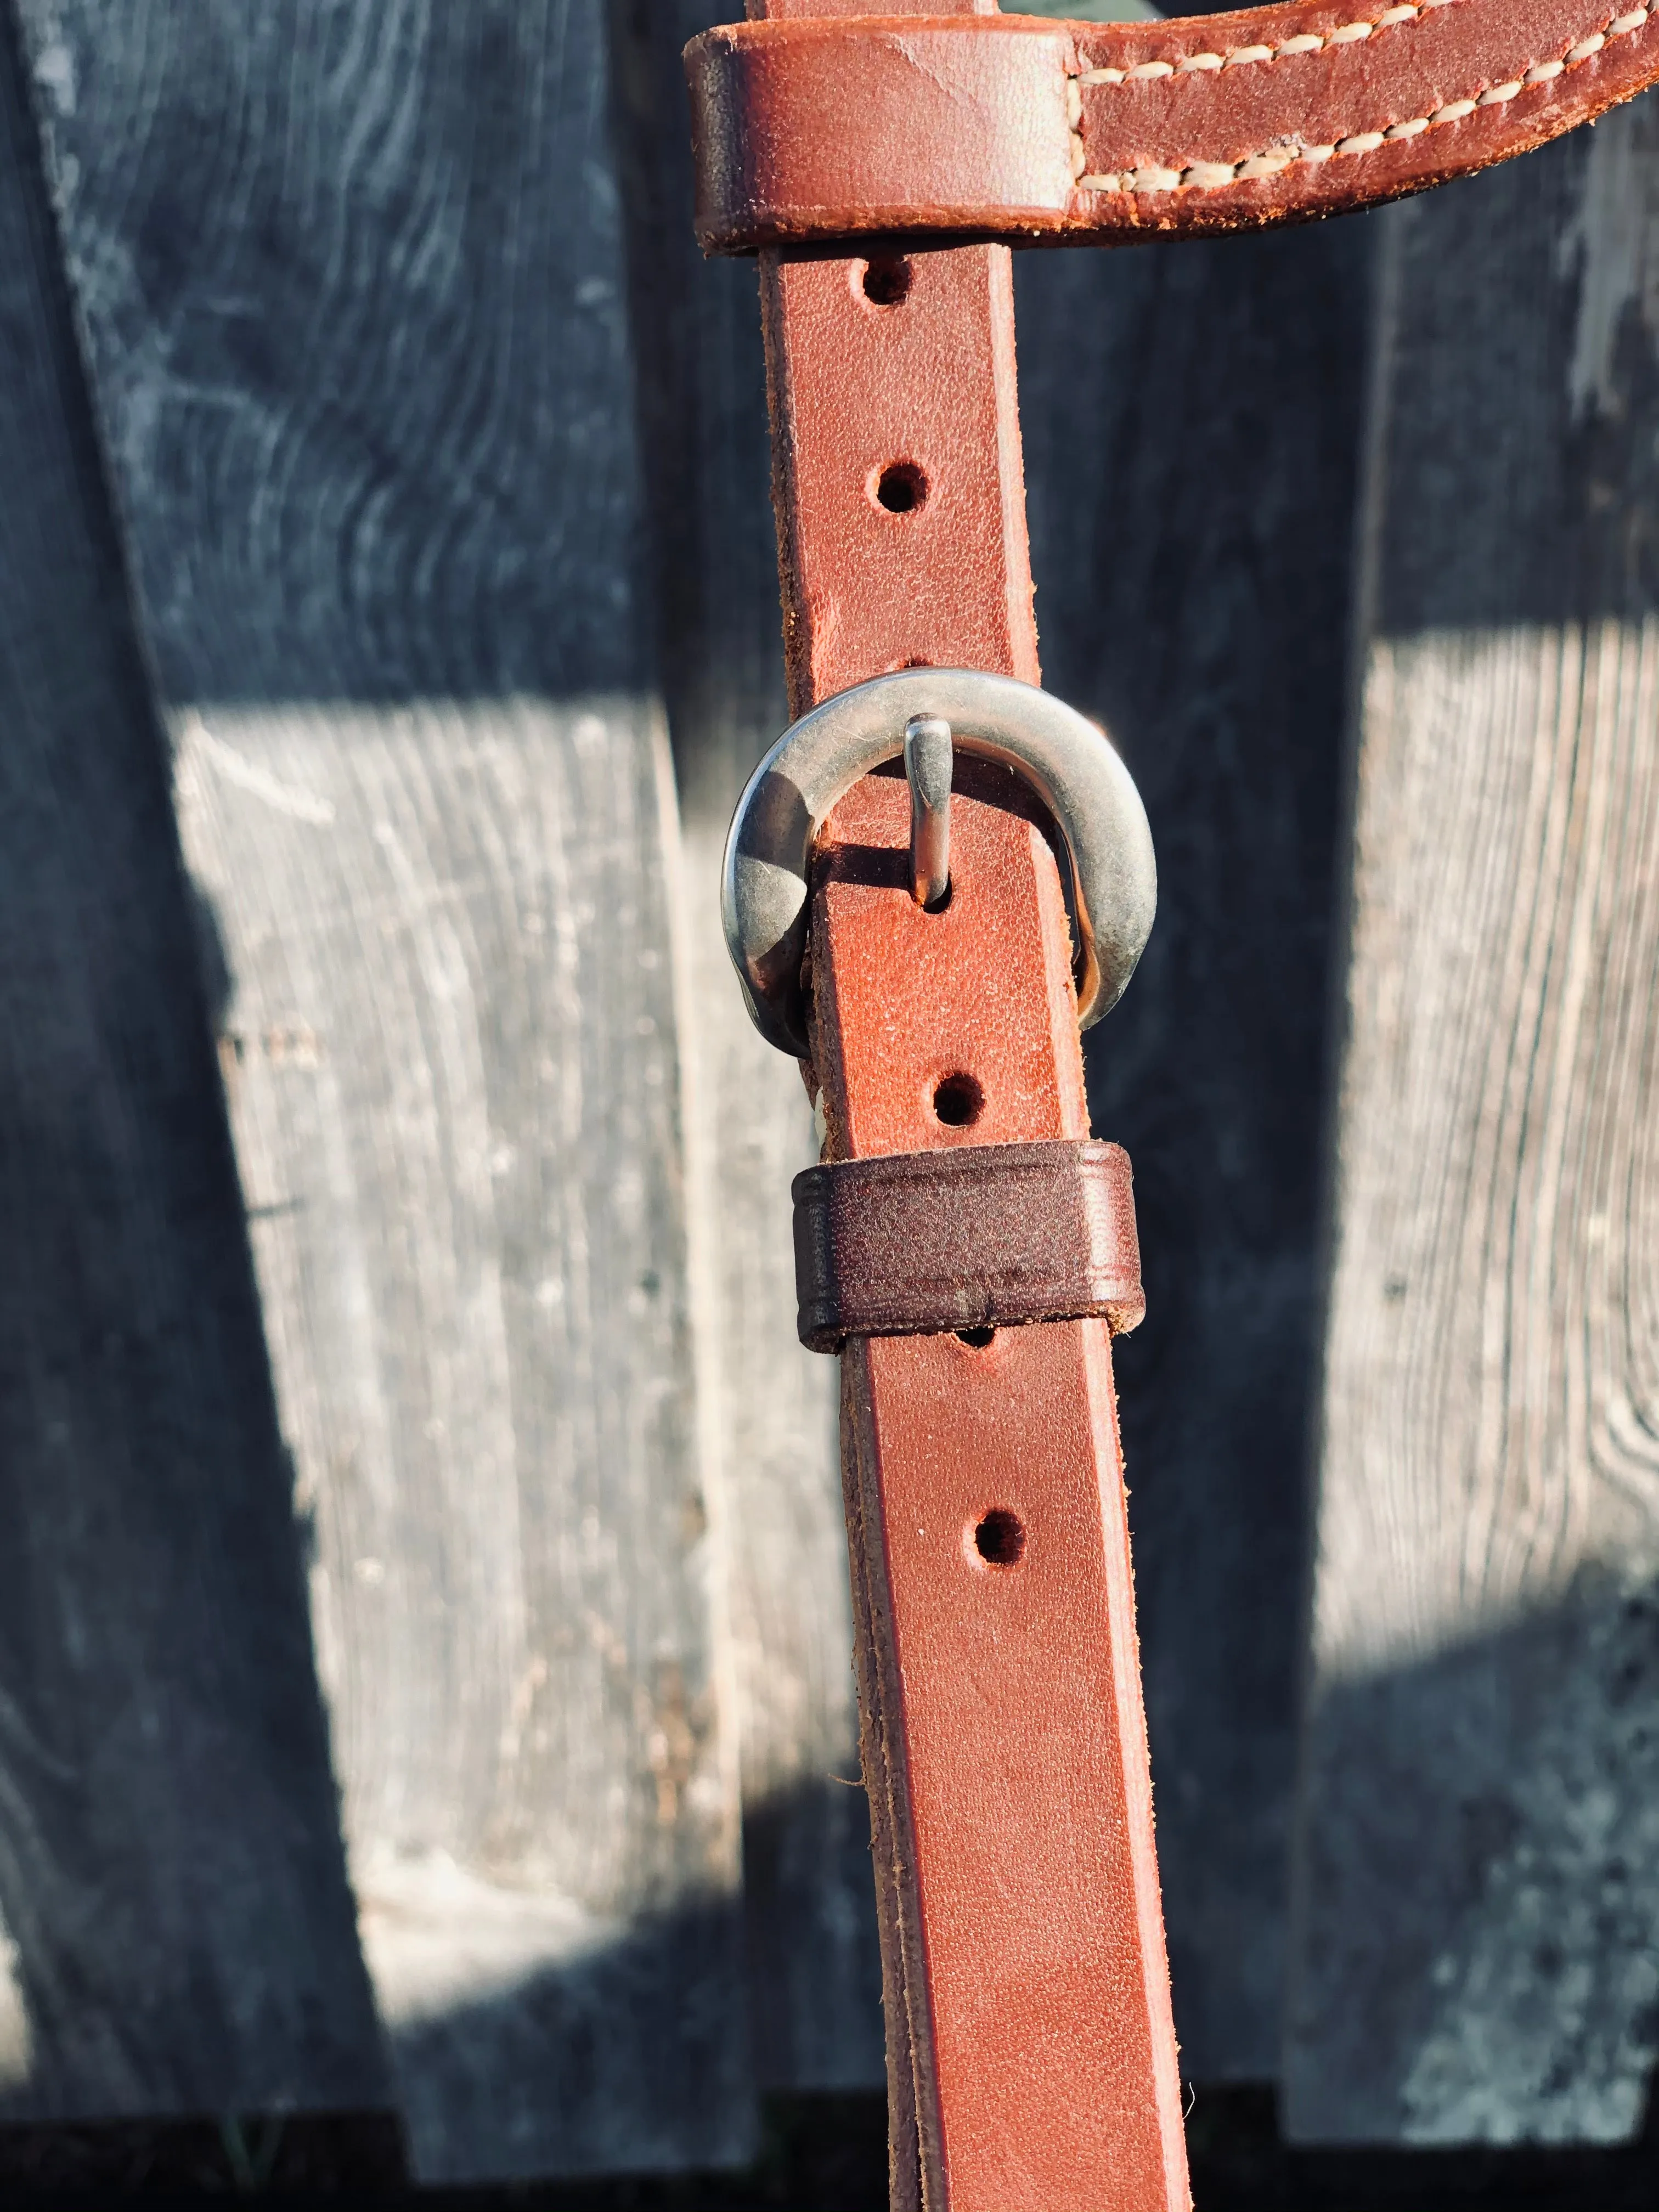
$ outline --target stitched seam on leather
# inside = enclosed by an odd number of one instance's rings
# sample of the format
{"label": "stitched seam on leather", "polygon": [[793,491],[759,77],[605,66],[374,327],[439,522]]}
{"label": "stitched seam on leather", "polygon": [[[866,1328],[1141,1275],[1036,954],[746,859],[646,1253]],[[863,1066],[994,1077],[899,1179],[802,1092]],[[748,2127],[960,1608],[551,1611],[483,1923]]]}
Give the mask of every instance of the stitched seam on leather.
{"label": "stitched seam on leather", "polygon": [[1181,74],[1214,72],[1232,66],[1255,65],[1364,41],[1380,30],[1401,26],[1454,3],[1450,0],[1404,0],[1375,18],[1357,20],[1326,33],[1300,33],[1275,48],[1255,44],[1218,52],[1204,52],[1184,55],[1174,63],[1157,60],[1136,64],[1127,69],[1103,68],[1079,72],[1080,83],[1113,85]]}
{"label": "stitched seam on leather", "polygon": [[[1181,168],[1146,166],[1124,173],[1089,174],[1081,129],[1083,85],[1123,83],[1134,77],[1164,76],[1279,58],[1284,54],[1310,52],[1334,44],[1358,43],[1358,35],[1416,19],[1452,0],[1419,0],[1419,5],[1392,8],[1370,26],[1352,25],[1321,37],[1311,33],[1274,50],[1263,47],[1235,49],[1227,57],[1189,56],[1180,64],[1146,64],[1129,71],[1083,70],[1067,80],[1073,174],[1080,191],[1145,193],[1180,189],[1211,191],[1280,172],[1300,162],[1320,164],[1335,157],[1353,158],[1377,151],[1384,145],[1461,122],[1480,109],[1507,104],[1528,88],[1554,82],[1568,70],[1589,62],[1612,39],[1636,35],[1659,9],[1659,0],[1620,12],[1577,41],[1560,58],[1533,63],[1518,78],[1470,98],[1447,102],[1426,116],[1400,120],[1380,131],[1346,133],[1332,143],[1316,147],[1276,145],[1235,163],[1192,162]],[[1357,35],[1345,40],[1343,29]]]}

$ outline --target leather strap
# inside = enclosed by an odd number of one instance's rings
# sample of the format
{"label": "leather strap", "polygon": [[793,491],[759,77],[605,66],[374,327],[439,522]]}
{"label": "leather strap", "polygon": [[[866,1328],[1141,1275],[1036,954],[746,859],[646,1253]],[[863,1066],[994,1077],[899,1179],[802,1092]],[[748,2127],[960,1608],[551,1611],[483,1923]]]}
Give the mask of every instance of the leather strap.
{"label": "leather strap", "polygon": [[[1146,1316],[1129,1158],[1115,1144],[1052,1139],[1038,1144],[981,1145],[832,1163],[804,1171],[793,1184],[799,1337],[810,1350],[837,1352],[848,1336],[978,1332],[1058,1319],[1103,1318],[1115,1334],[1130,1333]],[[946,1103],[951,1113],[967,1117],[979,1103],[976,1088],[960,1077]]]}
{"label": "leather strap", "polygon": [[[843,1468],[853,1553],[865,1765],[882,1911],[896,2204],[955,2212],[1046,2212],[1097,2204],[1118,2212],[1185,2212],[1188,2199],[1178,2075],[1159,1901],[1109,1323],[1098,1319],[1000,1329],[981,1347],[953,1334],[852,1338],[842,1357]],[[812,956],[815,1059],[833,1158],[861,1160],[971,1147],[1081,1141],[1088,1124],[1066,922],[1057,869],[1043,834],[1021,813],[958,794],[952,805],[951,899],[944,912],[927,913],[902,886],[910,825],[905,784],[872,775],[836,808],[815,896]],[[957,1118],[964,1091],[981,1102],[968,1124]]]}
{"label": "leather strap", "polygon": [[[1121,27],[1000,21],[994,0],[957,0],[918,20],[869,18],[860,0],[750,0],[749,26],[711,33],[689,48],[704,243],[761,250],[787,663],[796,713],[868,677],[918,664],[1038,678],[1017,413],[1009,253],[993,243],[908,254],[889,233],[1081,238],[1255,225],[1356,206],[1483,166],[1584,120],[1659,76],[1659,21],[1617,0],[1306,0],[1227,15]],[[938,2212],[1186,2212],[1188,2199],[1107,1319],[1035,1321],[975,1343],[935,1324],[925,1334],[848,1334],[842,1354],[842,1438],[862,1727],[882,1935],[895,2207]],[[1066,911],[1050,848],[1013,791],[967,786],[957,769],[948,903],[929,911],[910,896],[908,792],[892,776],[866,776],[835,808],[819,847],[805,988],[830,1163],[887,1160],[886,1188],[917,1176],[914,1157],[981,1146],[1083,1146],[1089,1133]],[[821,250],[866,238],[860,257]]]}
{"label": "leather strap", "polygon": [[[1619,0],[1285,0],[1274,6],[1150,23],[1093,24],[939,10],[924,16],[754,23],[708,32],[686,49],[697,149],[697,234],[712,252],[891,234],[979,234],[1054,243],[1249,228],[1352,210],[1479,170],[1572,129],[1659,80],[1659,8]],[[821,5],[816,16],[852,15]]]}
{"label": "leather strap", "polygon": [[[1355,206],[1482,166],[1583,120],[1659,76],[1659,21],[1602,0],[1306,0],[1225,16],[1109,26],[999,20],[994,0],[957,0],[918,20],[870,18],[864,0],[750,0],[749,25],[709,33],[690,48],[704,243],[760,249],[787,663],[795,713],[868,678],[910,665],[971,668],[1039,682],[1017,416],[1010,253],[1001,244],[941,245],[953,234],[1058,240],[1255,225]],[[1186,2212],[1188,2198],[1107,1319],[1000,1327],[982,1346],[952,1333],[848,1334],[842,1355],[842,1438],[862,1727],[883,1948],[895,2208],[936,2212]],[[893,776],[869,775],[836,806],[818,847],[806,988],[811,1060],[832,1164],[994,1146],[1083,1146],[1088,1129],[1066,909],[1052,851],[1016,789],[957,763],[948,903],[927,911],[909,892],[908,788]]]}
{"label": "leather strap", "polygon": [[[1037,2212],[1097,2203],[1120,2212],[1185,2212],[1188,2193],[1157,1872],[1109,1328],[1097,1319],[1002,1331],[981,1351],[952,1335],[856,1338],[842,1356],[842,1449],[863,1741],[881,1930],[894,2212]],[[1040,681],[1024,512],[1008,248],[981,244],[908,257],[760,256],[787,661],[795,714],[868,677],[913,665],[969,667]],[[926,915],[908,892],[908,794],[902,781],[869,776],[836,808],[821,848],[810,967],[813,1047],[831,1160],[1089,1135],[1067,929],[1055,863],[1019,787],[984,769],[953,805],[951,901]],[[986,1103],[974,1121],[952,1126],[933,1110],[940,1082],[970,1076]],[[754,16],[855,18],[861,0],[750,0]],[[1013,1516],[1024,1541],[1012,1565],[986,1557],[976,1532],[996,1514]],[[939,12],[972,18],[974,0]]]}

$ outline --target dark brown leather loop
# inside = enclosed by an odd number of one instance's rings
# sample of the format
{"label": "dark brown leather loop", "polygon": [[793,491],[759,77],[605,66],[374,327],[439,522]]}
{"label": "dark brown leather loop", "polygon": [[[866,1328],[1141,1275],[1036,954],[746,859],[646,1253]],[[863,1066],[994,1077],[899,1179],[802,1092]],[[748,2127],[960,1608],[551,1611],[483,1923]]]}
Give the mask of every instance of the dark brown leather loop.
{"label": "dark brown leather loop", "polygon": [[849,1336],[927,1334],[1086,1318],[1106,1318],[1115,1335],[1133,1330],[1145,1316],[1130,1164],[1124,1150],[1109,1142],[1053,1140],[969,1147],[843,1161],[807,1170],[793,1182],[799,1334],[811,1351],[836,1352]]}
{"label": "dark brown leather loop", "polygon": [[[982,1347],[951,1334],[849,1337],[842,1353],[843,1453],[861,1724],[882,1946],[893,2212],[1041,2212],[1096,2203],[1122,2212],[1188,2212],[1181,2084],[1161,1920],[1109,1329],[1098,1319],[1000,1330]],[[876,259],[761,252],[791,707],[797,715],[853,683],[909,665],[980,669],[1039,683],[1016,401],[1012,256],[999,244]],[[933,914],[908,890],[909,805],[903,782],[872,775],[840,801],[822,840],[813,901],[811,1042],[831,1158],[867,1158],[1086,1138],[1088,1125],[1066,908],[1052,853],[1022,811],[959,791],[952,808],[951,902]],[[870,0],[748,0],[748,14],[777,22],[860,17]],[[984,1098],[969,1130],[940,1119],[938,1089],[953,1073],[971,1074]],[[980,1546],[993,1519],[1025,1532],[1017,1561]],[[973,19],[989,0],[934,0],[939,15]],[[895,506],[882,493],[895,472],[915,496]]]}
{"label": "dark brown leather loop", "polygon": [[871,235],[996,236],[1036,242],[1109,242],[1128,235],[1250,228],[1352,210],[1468,173],[1559,136],[1659,80],[1659,0],[1283,0],[1279,5],[1149,23],[1095,24],[982,15],[763,21],[709,31],[686,49],[697,148],[697,232],[706,250],[726,252]]}

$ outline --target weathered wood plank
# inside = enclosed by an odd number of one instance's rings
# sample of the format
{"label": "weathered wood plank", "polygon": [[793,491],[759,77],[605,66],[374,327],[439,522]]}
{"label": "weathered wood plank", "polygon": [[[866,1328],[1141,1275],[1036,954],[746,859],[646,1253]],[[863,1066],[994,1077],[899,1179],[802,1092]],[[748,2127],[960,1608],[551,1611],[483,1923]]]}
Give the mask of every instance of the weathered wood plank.
{"label": "weathered wood plank", "polygon": [[383,2104],[387,2086],[354,1927],[306,1615],[302,1568],[167,788],[164,746],[137,646],[9,12],[0,15],[0,1891],[8,2002],[0,2004],[0,2112],[15,2118]]}
{"label": "weathered wood plank", "polygon": [[718,866],[727,823],[750,769],[787,725],[759,310],[752,264],[702,264],[694,243],[681,45],[720,16],[710,0],[633,0],[617,11],[634,295],[657,566],[659,630],[685,836],[688,955],[713,1203],[718,1302],[719,1419],[731,1530],[731,1613],[741,1718],[746,1928],[757,2073],[767,2086],[816,2090],[879,2086],[885,2074],[867,1805],[860,1781],[848,1559],[838,1466],[836,1364],[805,1352],[796,1339],[789,1183],[816,1156],[810,1112],[795,1066],[761,1041],[744,1014],[718,927]]}
{"label": "weathered wood plank", "polygon": [[1095,1129],[1125,1144],[1133,1160],[1149,1318],[1115,1358],[1127,1459],[1159,1850],[1183,2069],[1197,2081],[1271,2079],[1278,2071],[1305,1516],[1304,1437],[1313,1382],[1326,975],[1370,241],[1365,219],[1271,237],[1111,254],[1029,254],[1017,261],[1023,413],[1045,683],[1111,728],[1145,794],[1159,854],[1159,916],[1146,956],[1124,1001],[1086,1041]]}
{"label": "weathered wood plank", "polygon": [[428,2179],[721,2162],[747,2154],[752,2122],[737,1922],[738,1803],[721,1622],[719,1500],[704,1480],[683,1128],[674,808],[638,601],[641,500],[600,0],[470,7],[30,3],[25,9],[71,252],[155,650],[174,723],[185,848],[219,941],[219,1028],[286,1434],[315,1535],[312,1596],[365,1942],[417,2171]]}
{"label": "weathered wood plank", "polygon": [[1618,2140],[1636,2127],[1659,2039],[1659,591],[1651,550],[1659,500],[1659,110],[1646,100],[1558,149],[1388,216],[1367,532],[1346,1054],[1340,1080],[1297,1965],[1285,2070],[1289,2126],[1303,2140]]}
{"label": "weathered wood plank", "polygon": [[744,2066],[730,1904],[737,1838],[709,1630],[710,1519],[696,1474],[665,833],[673,820],[666,750],[646,707],[507,702],[188,710],[176,763],[185,856],[222,927],[228,990],[218,1025],[283,1419],[315,1536],[311,1591],[364,1936],[419,2170],[440,2173],[677,2165],[743,2148]]}

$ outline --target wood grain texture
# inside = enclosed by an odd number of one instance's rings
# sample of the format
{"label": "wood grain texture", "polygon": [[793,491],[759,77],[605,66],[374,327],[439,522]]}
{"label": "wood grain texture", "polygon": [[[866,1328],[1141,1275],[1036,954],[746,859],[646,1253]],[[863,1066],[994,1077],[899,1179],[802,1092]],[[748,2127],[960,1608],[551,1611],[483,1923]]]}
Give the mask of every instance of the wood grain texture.
{"label": "wood grain texture", "polygon": [[599,0],[468,7],[39,1],[24,9],[72,260],[177,746],[178,786],[283,1419],[313,1537],[312,1596],[362,1929],[417,2172],[429,2179],[717,2163],[747,2155],[753,2121],[736,1907],[739,1838],[715,1491],[708,1481],[685,1152],[675,812],[638,594],[641,506]]}
{"label": "wood grain texture", "polygon": [[1358,452],[1370,228],[1367,218],[1281,235],[1111,255],[1027,254],[1016,260],[1022,395],[1036,600],[1047,687],[1105,720],[1138,779],[1158,848],[1159,915],[1146,952],[1122,1004],[1085,1040],[1094,1131],[1126,1146],[1133,1159],[1149,1317],[1116,1351],[1163,1887],[1183,2071],[1194,2081],[1267,2080],[1278,2073],[1305,1516],[1304,1438],[1313,1386],[1326,975],[1351,574],[1346,556]]}
{"label": "wood grain texture", "polygon": [[16,2118],[382,2103],[386,2074],[355,1931],[306,1614],[301,1561],[167,790],[164,745],[142,662],[9,14],[0,16],[0,2112]]}
{"label": "wood grain texture", "polygon": [[1636,2128],[1659,2039],[1659,1764],[1651,1719],[1659,1684],[1659,112],[1646,100],[1573,143],[1387,218],[1367,541],[1345,1055],[1340,1080],[1297,1959],[1286,2061],[1289,2125],[1303,2139],[1407,2142],[1618,2140]]}
{"label": "wood grain texture", "polygon": [[684,829],[692,1024],[713,1193],[714,1261],[719,1271],[719,1417],[731,1530],[731,1614],[742,1728],[745,1916],[757,2076],[767,2086],[816,2089],[875,2087],[884,2079],[879,1965],[853,1674],[848,1555],[838,1463],[836,1367],[797,1342],[789,1182],[817,1152],[797,1068],[759,1038],[743,1009],[719,927],[718,871],[726,829],[750,769],[787,725],[759,306],[753,265],[702,263],[690,229],[690,164],[680,46],[717,17],[708,0],[629,0],[616,14],[637,359],[640,364],[660,652]]}
{"label": "wood grain texture", "polygon": [[283,1418],[315,1536],[311,1589],[365,1942],[421,2171],[523,2172],[678,2163],[741,2149],[745,2051],[722,1979],[735,1977],[736,1809],[710,1627],[714,1548],[699,1471],[680,1152],[667,757],[647,709],[525,700],[514,704],[186,711],[175,756],[185,853],[221,931],[228,989],[218,1030]]}

